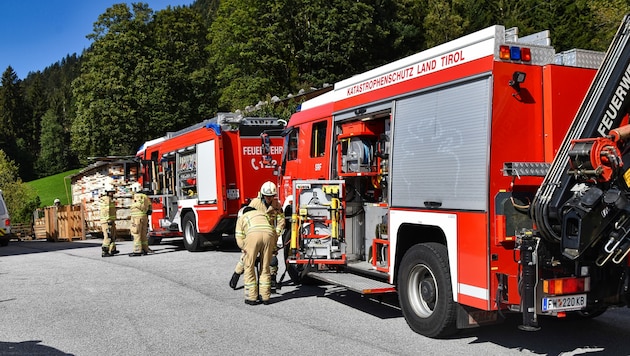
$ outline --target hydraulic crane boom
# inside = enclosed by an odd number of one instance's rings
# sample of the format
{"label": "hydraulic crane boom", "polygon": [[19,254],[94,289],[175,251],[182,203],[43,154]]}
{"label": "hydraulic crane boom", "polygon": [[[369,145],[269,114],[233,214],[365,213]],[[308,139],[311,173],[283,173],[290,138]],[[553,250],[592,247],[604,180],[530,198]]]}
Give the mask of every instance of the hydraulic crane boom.
{"label": "hydraulic crane boom", "polygon": [[606,136],[610,130],[619,127],[622,120],[628,112],[630,104],[630,15],[626,15],[616,34],[577,114],[565,137],[563,142],[547,173],[541,186],[537,192],[532,205],[532,217],[543,237],[548,240],[558,242],[562,240],[561,232],[562,212],[562,207],[570,197],[574,186],[577,182],[575,176],[567,174],[569,167],[569,156],[574,140],[602,136]]}

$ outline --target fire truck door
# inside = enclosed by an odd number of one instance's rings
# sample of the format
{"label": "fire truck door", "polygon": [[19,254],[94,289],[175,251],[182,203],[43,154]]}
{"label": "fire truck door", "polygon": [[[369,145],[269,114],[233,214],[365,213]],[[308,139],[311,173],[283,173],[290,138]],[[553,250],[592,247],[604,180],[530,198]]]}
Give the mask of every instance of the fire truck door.
{"label": "fire truck door", "polygon": [[217,202],[217,176],[216,167],[218,166],[216,161],[217,157],[216,150],[216,140],[211,140],[197,145],[197,178],[198,200],[206,202],[215,203]]}

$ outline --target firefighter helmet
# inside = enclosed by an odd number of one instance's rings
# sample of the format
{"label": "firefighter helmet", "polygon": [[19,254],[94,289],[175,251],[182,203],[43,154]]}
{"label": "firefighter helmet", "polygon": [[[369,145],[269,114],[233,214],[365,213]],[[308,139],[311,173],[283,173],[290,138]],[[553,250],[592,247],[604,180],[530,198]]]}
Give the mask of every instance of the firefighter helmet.
{"label": "firefighter helmet", "polygon": [[110,184],[106,184],[105,187],[105,192],[107,193],[111,192],[115,192],[116,191],[114,186]]}
{"label": "firefighter helmet", "polygon": [[261,187],[260,192],[262,196],[275,196],[277,193],[276,185],[272,182],[270,181],[266,181]]}

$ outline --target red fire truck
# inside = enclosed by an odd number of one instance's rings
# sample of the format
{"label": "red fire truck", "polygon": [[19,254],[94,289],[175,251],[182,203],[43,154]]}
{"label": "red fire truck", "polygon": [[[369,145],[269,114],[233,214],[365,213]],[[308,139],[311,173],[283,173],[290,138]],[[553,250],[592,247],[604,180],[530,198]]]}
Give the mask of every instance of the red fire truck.
{"label": "red fire truck", "polygon": [[618,129],[627,117],[630,86],[630,47],[627,43],[630,20],[626,17],[607,54],[578,50],[556,53],[546,32],[519,38],[517,30],[496,25],[336,83],[332,91],[305,102],[287,124],[279,184],[282,196],[293,195],[291,234],[286,250],[288,270],[295,282],[309,276],[365,294],[397,292],[404,318],[414,331],[434,338],[453,334],[457,329],[497,322],[508,312],[523,313],[523,330],[537,330],[541,314],[562,317],[569,313],[589,317],[600,315],[607,307],[627,305],[630,298],[628,258],[630,247],[630,173],[625,173],[628,130]]}
{"label": "red fire truck", "polygon": [[[242,115],[230,113],[220,113],[216,117],[181,130],[147,142],[137,151],[137,156],[141,161],[143,186],[152,191],[153,210],[150,219],[149,243],[159,243],[163,237],[182,236],[186,248],[191,252],[221,244],[222,234],[233,232],[236,215],[241,206],[256,196],[261,185],[268,180],[275,180],[274,169],[281,157],[282,149],[281,134],[284,122],[275,118],[242,117]],[[267,139],[266,152],[261,151],[260,138],[263,131],[268,132]]]}

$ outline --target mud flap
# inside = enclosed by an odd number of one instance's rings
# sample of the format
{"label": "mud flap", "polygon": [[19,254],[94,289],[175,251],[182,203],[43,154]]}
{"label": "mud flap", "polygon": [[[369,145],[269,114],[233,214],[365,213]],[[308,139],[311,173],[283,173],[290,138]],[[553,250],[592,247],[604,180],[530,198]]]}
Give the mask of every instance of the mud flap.
{"label": "mud flap", "polygon": [[458,304],[457,311],[457,328],[460,329],[473,328],[486,325],[492,325],[501,323],[504,321],[504,317],[497,312],[499,311],[487,311],[471,307]]}

